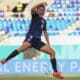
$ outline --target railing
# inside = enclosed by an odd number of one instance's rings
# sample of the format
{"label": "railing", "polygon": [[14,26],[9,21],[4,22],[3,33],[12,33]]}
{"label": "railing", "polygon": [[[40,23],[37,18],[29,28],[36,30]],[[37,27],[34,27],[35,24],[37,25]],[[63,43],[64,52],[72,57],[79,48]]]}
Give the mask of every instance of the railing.
{"label": "railing", "polygon": [[[59,34],[63,31],[48,31],[50,43],[53,45],[55,44],[56,45],[60,45],[58,44],[63,45],[61,44],[65,45],[63,44],[70,44],[68,45],[74,44],[79,45],[80,43],[80,31],[68,31],[64,32],[68,34],[66,36],[63,32],[63,34]],[[3,45],[3,44],[6,45],[7,44],[6,41],[8,41],[8,44],[11,45],[12,44],[13,45],[20,45],[24,39],[26,35],[26,31],[20,31],[16,32],[12,32],[5,34],[4,32],[0,33],[0,44]],[[42,36],[42,40],[45,41],[44,36]],[[11,43],[10,42],[11,40]],[[20,42],[17,42],[18,41]],[[17,44],[15,44],[15,43],[16,43]]]}
{"label": "railing", "polygon": [[[63,11],[61,12],[61,11],[58,11],[58,12],[48,12],[46,10],[45,17],[49,17],[49,14],[55,14],[55,16],[53,15],[51,17],[54,17],[54,18],[64,18],[65,19],[65,18],[76,18],[78,16],[80,18],[80,11],[74,11],[74,13],[72,11],[67,11],[67,12],[65,12]],[[0,14],[1,16],[4,16],[0,18],[14,18],[14,16],[13,15],[18,15],[18,18],[21,18],[21,16],[20,15],[24,15],[24,19],[25,17],[27,18],[31,17],[31,14],[26,12],[5,12],[1,10]],[[67,15],[65,16],[65,14],[64,13],[66,13],[66,14],[71,14],[71,15]],[[59,14],[61,14],[60,16]],[[26,17],[26,15],[28,16]],[[76,16],[76,15],[78,15]],[[28,15],[27,15],[28,14]]]}
{"label": "railing", "polygon": [[[66,32],[62,31],[47,31],[49,36],[80,36],[80,31],[64,31]],[[15,32],[17,31],[12,31],[9,33],[8,34],[12,36],[25,36],[28,31],[29,30],[25,31],[19,31]]]}

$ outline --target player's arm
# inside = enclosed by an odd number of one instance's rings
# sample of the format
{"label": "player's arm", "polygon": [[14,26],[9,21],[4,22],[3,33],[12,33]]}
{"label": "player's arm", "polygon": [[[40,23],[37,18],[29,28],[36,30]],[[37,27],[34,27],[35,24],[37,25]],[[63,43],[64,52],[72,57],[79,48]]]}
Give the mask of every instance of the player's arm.
{"label": "player's arm", "polygon": [[45,39],[46,39],[48,45],[50,46],[48,34],[49,33],[45,30],[43,30]]}
{"label": "player's arm", "polygon": [[37,11],[38,6],[43,4],[45,6],[48,4],[45,2],[43,2],[31,8],[31,14],[35,14]]}

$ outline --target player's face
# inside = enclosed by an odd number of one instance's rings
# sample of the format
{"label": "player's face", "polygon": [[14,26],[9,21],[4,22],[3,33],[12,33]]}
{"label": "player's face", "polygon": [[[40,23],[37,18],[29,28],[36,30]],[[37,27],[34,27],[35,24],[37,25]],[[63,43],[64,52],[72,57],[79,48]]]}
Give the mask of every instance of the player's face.
{"label": "player's face", "polygon": [[45,12],[45,8],[41,7],[38,8],[38,13],[40,16],[44,16]]}

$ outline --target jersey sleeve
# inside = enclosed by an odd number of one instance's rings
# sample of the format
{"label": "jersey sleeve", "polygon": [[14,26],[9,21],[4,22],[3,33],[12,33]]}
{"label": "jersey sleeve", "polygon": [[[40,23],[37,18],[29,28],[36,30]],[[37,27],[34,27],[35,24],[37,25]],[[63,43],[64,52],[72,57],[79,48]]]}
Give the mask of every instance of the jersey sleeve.
{"label": "jersey sleeve", "polygon": [[47,24],[45,20],[44,21],[44,25],[43,30],[46,30],[44,31],[48,30],[46,28],[46,24]]}

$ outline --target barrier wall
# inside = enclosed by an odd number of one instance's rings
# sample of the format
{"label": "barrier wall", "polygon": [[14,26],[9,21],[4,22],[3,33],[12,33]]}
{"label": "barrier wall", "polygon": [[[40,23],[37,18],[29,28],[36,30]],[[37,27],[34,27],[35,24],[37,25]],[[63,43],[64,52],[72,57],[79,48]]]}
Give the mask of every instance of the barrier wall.
{"label": "barrier wall", "polygon": [[[53,71],[49,60],[15,60],[13,61],[9,61],[7,64],[3,65],[0,64],[0,74],[51,74]],[[65,60],[58,60],[58,70],[63,73],[66,74],[80,74],[80,64],[79,60],[67,60],[63,59]]]}

